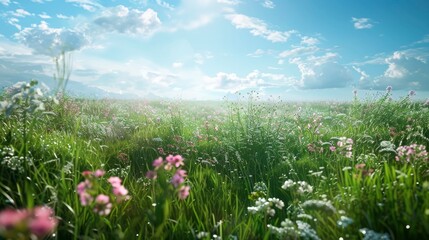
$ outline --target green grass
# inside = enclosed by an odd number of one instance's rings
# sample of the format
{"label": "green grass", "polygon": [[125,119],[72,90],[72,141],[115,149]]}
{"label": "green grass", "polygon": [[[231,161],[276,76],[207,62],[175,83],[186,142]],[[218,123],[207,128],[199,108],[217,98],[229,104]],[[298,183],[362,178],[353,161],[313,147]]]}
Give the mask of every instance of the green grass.
{"label": "green grass", "polygon": [[[299,221],[307,222],[320,239],[363,239],[361,228],[388,235],[392,239],[412,239],[429,237],[429,170],[427,160],[416,159],[409,163],[396,161],[394,150],[400,146],[418,144],[429,148],[429,108],[422,103],[411,101],[408,97],[393,101],[387,93],[373,99],[356,100],[351,103],[286,103],[279,101],[261,101],[256,93],[251,93],[237,101],[211,102],[155,102],[61,98],[59,104],[47,102],[43,111],[25,113],[19,108],[9,115],[0,114],[0,147],[3,151],[0,166],[0,208],[31,208],[38,205],[47,205],[53,208],[60,221],[57,229],[50,239],[193,239],[207,235],[204,239],[275,239],[267,224],[279,227],[282,220],[289,219],[299,228]],[[82,171],[104,169],[107,176],[120,176],[129,192],[131,199],[114,206],[109,216],[97,216],[90,207],[82,206],[76,191],[77,184],[83,180]],[[184,168],[188,173],[187,183],[191,188],[190,196],[183,201],[177,198],[169,183],[149,180],[144,175],[153,168],[152,161],[160,156],[165,157],[170,154],[180,154],[186,159]],[[247,208],[255,205],[255,199],[250,198],[257,182],[263,182],[268,187],[265,198],[279,198],[286,206],[277,210],[274,216],[251,214]],[[313,188],[312,192],[304,194],[281,188],[286,179],[308,182]],[[338,150],[333,152],[329,148],[336,145],[340,136],[353,139],[350,158]],[[309,200],[318,200],[335,208],[334,212],[327,212],[322,207],[306,208],[304,202]],[[5,148],[13,148],[14,166],[7,162]],[[337,224],[341,217],[351,218],[353,222],[344,227]],[[393,151],[385,151],[381,144],[385,140],[394,145]],[[295,231],[302,239],[307,230]],[[28,102],[22,101],[18,105],[25,107]],[[8,100],[8,95],[3,95],[2,100]]]}

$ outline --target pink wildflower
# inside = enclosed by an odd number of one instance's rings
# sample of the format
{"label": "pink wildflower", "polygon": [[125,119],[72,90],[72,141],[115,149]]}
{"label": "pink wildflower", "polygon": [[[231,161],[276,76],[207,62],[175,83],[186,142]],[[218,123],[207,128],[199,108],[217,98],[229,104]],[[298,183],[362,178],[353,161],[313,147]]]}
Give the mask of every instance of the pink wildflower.
{"label": "pink wildflower", "polygon": [[102,177],[105,173],[106,172],[100,169],[99,169],[95,171],[94,174],[95,177]]}
{"label": "pink wildflower", "polygon": [[121,186],[121,184],[122,180],[118,177],[110,177],[108,180],[108,182],[113,186],[111,187]]}
{"label": "pink wildflower", "polygon": [[92,171],[86,170],[82,172],[82,175],[85,177],[89,176],[93,173],[91,172]]}
{"label": "pink wildflower", "polygon": [[29,228],[32,233],[38,237],[41,238],[53,232],[57,226],[58,224],[58,219],[54,217],[54,212],[51,208],[44,206],[42,207],[36,207],[34,210],[34,216],[29,222]]}
{"label": "pink wildflower", "polygon": [[178,169],[175,174],[176,174],[182,177],[186,177],[187,175],[186,170],[180,169]]}
{"label": "pink wildflower", "polygon": [[146,178],[151,179],[156,179],[157,177],[157,172],[155,171],[148,171],[146,174]]}
{"label": "pink wildflower", "polygon": [[104,216],[108,215],[111,211],[112,205],[110,202],[110,200],[109,196],[102,194],[101,194],[97,196],[95,202],[96,204],[94,208],[94,212],[100,214],[98,215]]}
{"label": "pink wildflower", "polygon": [[182,166],[184,165],[183,160],[184,160],[182,156],[180,155],[174,155],[176,156],[169,155],[168,157],[167,155],[166,162],[167,160],[168,164],[175,165],[173,166],[178,167],[182,165]]}
{"label": "pink wildflower", "polygon": [[123,186],[121,185],[113,188],[113,193],[117,196],[126,196],[128,194],[128,190]]}
{"label": "pink wildflower", "polygon": [[180,184],[184,182],[184,178],[178,174],[177,173],[172,177],[171,182],[172,183],[174,187],[178,187]]}
{"label": "pink wildflower", "polygon": [[160,157],[159,158],[154,160],[152,164],[156,169],[160,167],[160,165],[161,167],[163,163],[163,159],[164,158]]}
{"label": "pink wildflower", "polygon": [[190,188],[189,186],[183,186],[179,189],[178,196],[179,198],[183,200],[187,198],[189,194]]}
{"label": "pink wildflower", "polygon": [[336,151],[336,147],[334,146],[330,146],[329,148],[331,152],[335,152]]}
{"label": "pink wildflower", "polygon": [[13,228],[17,225],[23,222],[28,216],[28,211],[24,210],[4,209],[6,210],[1,211],[0,214],[0,229],[2,229],[9,230]]}
{"label": "pink wildflower", "polygon": [[79,194],[81,205],[84,206],[90,205],[93,201],[93,197],[88,193],[85,191],[80,194]]}

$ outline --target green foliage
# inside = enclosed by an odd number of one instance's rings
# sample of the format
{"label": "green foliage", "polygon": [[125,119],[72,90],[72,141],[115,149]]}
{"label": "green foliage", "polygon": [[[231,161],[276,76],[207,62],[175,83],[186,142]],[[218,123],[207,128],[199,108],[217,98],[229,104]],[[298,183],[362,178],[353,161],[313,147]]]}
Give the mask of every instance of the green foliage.
{"label": "green foliage", "polygon": [[[57,104],[36,89],[35,82],[15,86],[15,91],[7,91],[1,97],[3,110],[0,116],[0,208],[29,208],[44,204],[53,208],[60,221],[53,239],[268,239],[276,238],[331,239],[369,239],[375,236],[394,239],[413,239],[429,237],[429,175],[427,158],[424,153],[429,146],[429,108],[423,103],[412,101],[411,96],[392,101],[388,92],[375,99],[356,100],[352,103],[285,103],[276,100],[262,101],[254,91],[237,100],[222,103],[194,102],[158,102],[74,99],[64,95]],[[124,180],[130,199],[112,208],[110,214],[102,217],[80,203],[76,187],[82,180],[82,170],[105,169],[106,177],[117,176]],[[185,160],[188,177],[185,183],[190,186],[190,196],[184,200],[177,199],[177,191],[169,182],[172,174],[160,175],[156,183],[146,178],[144,174],[153,169],[152,160],[170,155],[181,154]],[[275,214],[252,214],[258,205],[262,209],[275,209]],[[284,207],[273,207],[282,200]],[[270,208],[261,207],[267,202]],[[419,148],[414,153],[407,152]]]}

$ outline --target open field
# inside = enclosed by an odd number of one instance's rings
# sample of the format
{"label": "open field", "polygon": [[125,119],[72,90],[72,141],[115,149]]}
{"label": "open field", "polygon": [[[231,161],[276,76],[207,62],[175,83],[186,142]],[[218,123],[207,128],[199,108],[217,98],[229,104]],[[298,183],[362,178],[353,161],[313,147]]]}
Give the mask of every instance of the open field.
{"label": "open field", "polygon": [[[240,96],[238,101],[209,102],[92,100],[61,97],[57,103],[35,90],[38,85],[16,85],[15,90],[6,91],[1,98],[3,111],[0,116],[1,179],[0,188],[0,209],[10,209],[0,215],[0,234],[7,238],[28,237],[58,239],[367,239],[422,239],[429,237],[429,174],[427,150],[429,146],[429,103],[412,101],[412,94],[399,99],[391,100],[389,91],[369,99],[358,99],[348,103],[285,103],[278,100],[262,101],[255,92]],[[36,206],[45,206],[49,216],[43,224],[37,225],[39,218]],[[6,218],[24,212],[16,222],[7,223]],[[11,209],[25,209],[17,212]]]}

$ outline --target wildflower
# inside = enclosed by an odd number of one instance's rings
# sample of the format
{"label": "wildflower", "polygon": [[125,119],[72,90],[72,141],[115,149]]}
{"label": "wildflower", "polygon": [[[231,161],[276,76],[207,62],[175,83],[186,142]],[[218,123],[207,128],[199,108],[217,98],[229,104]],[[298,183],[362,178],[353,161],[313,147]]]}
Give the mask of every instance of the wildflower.
{"label": "wildflower", "polygon": [[151,171],[153,170],[149,171],[146,173],[146,178],[151,179],[156,179],[157,177],[157,172],[155,171]]}
{"label": "wildflower", "polygon": [[99,169],[97,170],[93,173],[95,177],[99,177],[98,178],[102,177],[105,173],[106,172],[100,169]]}
{"label": "wildflower", "polygon": [[174,187],[178,187],[180,184],[184,182],[184,178],[178,174],[176,172],[175,176],[174,174],[171,180],[171,184],[172,183]]}
{"label": "wildflower", "polygon": [[179,199],[182,199],[183,200],[187,198],[189,194],[190,188],[190,186],[182,186],[179,190],[178,195]]}
{"label": "wildflower", "polygon": [[335,152],[336,151],[336,147],[334,146],[330,146],[329,148],[331,152]]}
{"label": "wildflower", "polygon": [[163,159],[164,158],[160,157],[159,158],[154,160],[152,164],[153,167],[154,165],[155,169],[156,169],[160,167],[160,165],[161,167],[163,163]]}
{"label": "wildflower", "polygon": [[390,86],[387,86],[386,90],[388,94],[389,93],[392,91],[392,86],[388,85]]}
{"label": "wildflower", "polygon": [[285,181],[281,188],[286,190],[287,189],[294,186],[296,183],[292,180],[289,179]]}
{"label": "wildflower", "polygon": [[27,218],[29,214],[27,210],[22,210],[6,209],[0,212],[0,232],[9,230],[13,228],[17,225],[24,221]]}
{"label": "wildflower", "polygon": [[96,204],[94,208],[94,212],[99,214],[100,216],[104,216],[108,215],[111,211],[112,205],[110,202],[110,200],[109,196],[102,194],[100,194],[96,197],[95,201],[95,205]]}
{"label": "wildflower", "polygon": [[169,164],[174,165],[176,168],[182,165],[182,166],[184,165],[182,156],[180,155],[176,155],[174,156],[171,155],[167,156],[166,160],[168,163]]}
{"label": "wildflower", "polygon": [[34,216],[30,219],[29,224],[29,228],[32,233],[38,237],[41,238],[53,232],[56,227],[57,227],[58,223],[58,219],[54,217],[54,212],[51,208],[44,206],[40,207],[36,207],[34,210]]}
{"label": "wildflower", "polygon": [[113,187],[120,186],[122,181],[119,177],[110,177],[108,180],[108,181],[112,186]]}

